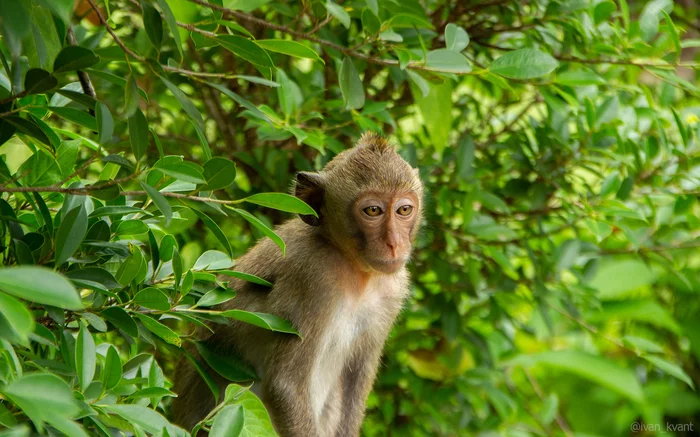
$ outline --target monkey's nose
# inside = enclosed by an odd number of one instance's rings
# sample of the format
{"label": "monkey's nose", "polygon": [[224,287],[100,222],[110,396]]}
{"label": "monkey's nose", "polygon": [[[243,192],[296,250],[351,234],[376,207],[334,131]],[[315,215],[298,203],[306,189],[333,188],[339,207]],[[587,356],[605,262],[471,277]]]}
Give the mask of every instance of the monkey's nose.
{"label": "monkey's nose", "polygon": [[387,245],[389,248],[390,249],[392,258],[396,258],[396,244],[388,240]]}

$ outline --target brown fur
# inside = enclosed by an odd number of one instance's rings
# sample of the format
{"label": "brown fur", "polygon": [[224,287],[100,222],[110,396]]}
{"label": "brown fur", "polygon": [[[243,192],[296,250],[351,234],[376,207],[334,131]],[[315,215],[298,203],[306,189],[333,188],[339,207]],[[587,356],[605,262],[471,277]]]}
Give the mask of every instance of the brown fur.
{"label": "brown fur", "polygon": [[[270,412],[276,429],[284,437],[358,437],[367,397],[374,381],[384,342],[408,292],[408,276],[403,261],[389,273],[373,269],[371,259],[385,257],[387,252],[385,229],[396,234],[402,251],[409,251],[421,213],[422,185],[413,170],[383,138],[365,133],[356,147],[337,155],[321,172],[299,175],[296,194],[319,210],[319,219],[307,217],[292,219],[275,229],[287,244],[286,257],[270,239],[263,239],[238,261],[237,270],[256,275],[275,284],[271,290],[237,279],[231,280],[231,287],[239,292],[237,297],[223,305],[225,309],[235,308],[274,314],[290,320],[304,337],[273,333],[235,320],[228,327],[212,326],[216,333],[205,338],[208,344],[227,353],[234,350],[255,367],[262,378],[260,385],[261,398]],[[173,416],[179,424],[191,428],[214,407],[213,396],[191,365],[179,365],[174,388],[179,395],[173,405]],[[331,359],[339,343],[329,336],[344,313],[356,311],[356,318],[348,319],[357,332],[345,352],[335,389],[329,391],[320,416],[314,412],[313,390],[322,385],[315,383],[325,375],[313,373],[324,347],[329,348]],[[353,209],[355,200],[370,191],[389,199],[404,195],[416,200],[414,218],[373,230],[363,224]],[[345,338],[342,328],[338,332]]]}

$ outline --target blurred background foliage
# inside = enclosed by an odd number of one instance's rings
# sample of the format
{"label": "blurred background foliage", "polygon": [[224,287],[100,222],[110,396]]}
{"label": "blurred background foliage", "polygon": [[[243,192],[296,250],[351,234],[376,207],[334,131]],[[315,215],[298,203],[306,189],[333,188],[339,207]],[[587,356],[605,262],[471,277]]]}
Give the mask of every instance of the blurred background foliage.
{"label": "blurred background foliage", "polygon": [[[318,169],[369,130],[384,133],[419,171],[426,186],[426,218],[412,261],[413,293],[388,342],[363,429],[365,436],[571,436],[696,435],[700,423],[700,256],[700,204],[700,112],[698,84],[699,11],[694,0],[534,0],[528,1],[362,0],[328,1],[210,0],[15,0],[0,2],[0,259],[0,419],[1,435],[186,435],[167,421],[173,371],[195,326],[232,317],[293,335],[293,327],[269,315],[222,314],[209,308],[236,295],[216,275],[230,273],[236,259],[259,238],[277,238],[269,228],[307,207],[285,194],[294,171]],[[243,386],[231,385],[207,420],[198,425],[216,435],[274,435],[260,402]],[[208,364],[233,382],[245,379],[230,361],[208,354]]]}

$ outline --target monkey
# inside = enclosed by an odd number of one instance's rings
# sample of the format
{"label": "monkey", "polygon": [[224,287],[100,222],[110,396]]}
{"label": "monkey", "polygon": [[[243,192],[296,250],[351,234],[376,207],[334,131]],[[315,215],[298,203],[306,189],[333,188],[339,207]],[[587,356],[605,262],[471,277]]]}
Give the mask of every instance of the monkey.
{"label": "monkey", "polygon": [[[298,329],[300,336],[277,333],[236,321],[224,328],[214,327],[214,333],[203,339],[212,350],[235,354],[251,365],[261,378],[253,388],[266,406],[276,431],[283,437],[358,437],[364,416],[366,401],[375,379],[385,341],[409,293],[409,277],[406,266],[422,217],[423,186],[417,169],[412,168],[382,136],[366,132],[354,147],[339,153],[319,172],[299,172],[294,183],[293,194],[313,208],[317,215],[300,215],[274,229],[286,244],[286,255],[268,238],[263,239],[237,261],[236,270],[258,276],[272,283],[272,288],[261,289],[252,283],[232,278],[229,286],[238,292],[235,298],[221,305],[221,310],[234,309],[270,313],[287,319]],[[214,399],[203,381],[192,367],[181,365],[176,373],[175,390],[179,395],[173,402],[172,412],[175,422],[190,429],[214,407]]]}

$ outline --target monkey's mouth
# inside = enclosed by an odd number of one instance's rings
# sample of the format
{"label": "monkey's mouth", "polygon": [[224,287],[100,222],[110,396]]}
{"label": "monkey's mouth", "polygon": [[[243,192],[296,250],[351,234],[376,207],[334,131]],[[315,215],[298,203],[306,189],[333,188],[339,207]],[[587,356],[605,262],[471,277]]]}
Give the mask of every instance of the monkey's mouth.
{"label": "monkey's mouth", "polygon": [[374,259],[368,260],[368,262],[372,268],[383,273],[394,273],[406,264],[406,257],[401,257],[393,259]]}

